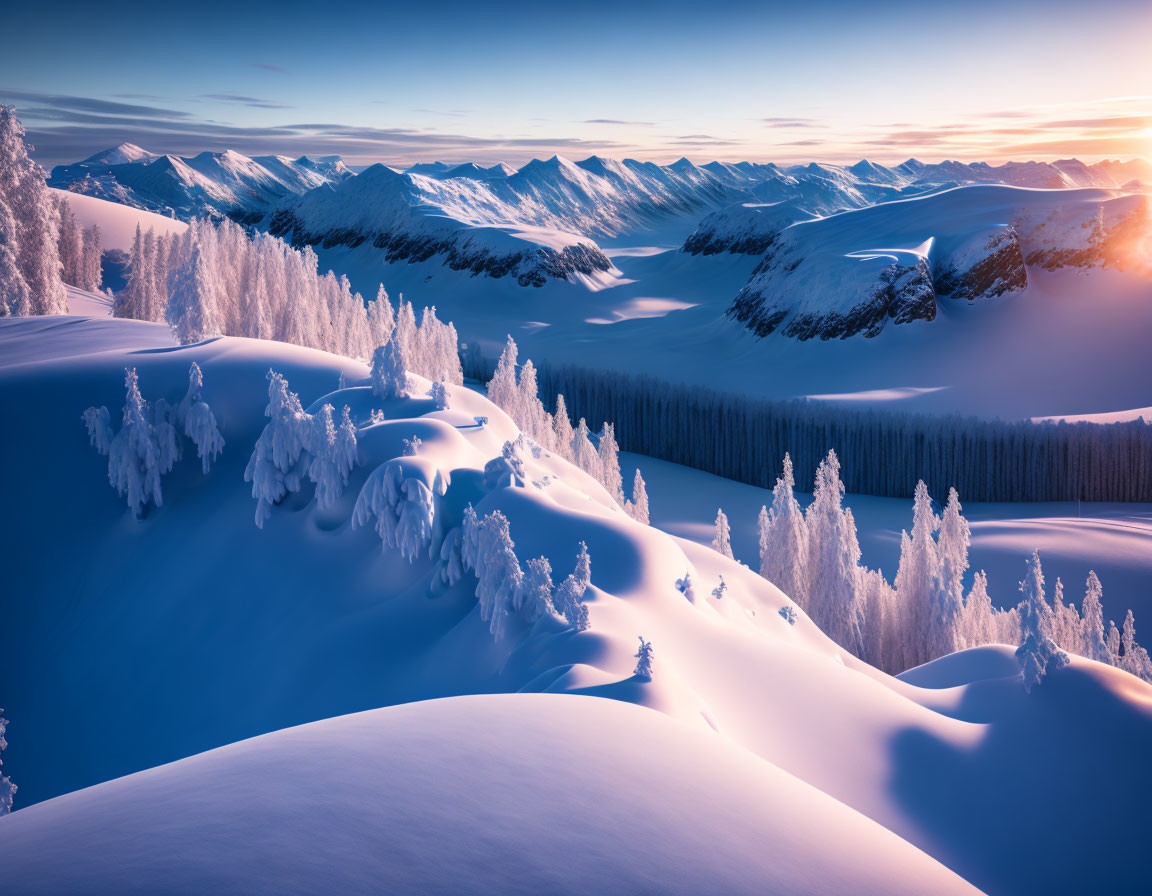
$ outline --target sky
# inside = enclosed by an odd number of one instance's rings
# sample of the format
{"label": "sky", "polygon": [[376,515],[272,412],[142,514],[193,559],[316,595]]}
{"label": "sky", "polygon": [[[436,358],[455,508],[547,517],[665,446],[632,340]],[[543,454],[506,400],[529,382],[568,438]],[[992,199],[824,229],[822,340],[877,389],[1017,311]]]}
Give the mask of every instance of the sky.
{"label": "sky", "polygon": [[1152,1],[931,3],[927,2],[663,2],[443,2],[241,3],[153,4],[46,2],[0,12],[9,38],[0,59],[0,101],[15,106],[44,165],[75,161],[126,140],[154,152],[181,154],[232,149],[248,154],[341,155],[353,166],[382,162],[397,166],[431,160],[521,163],[558,154],[576,159],[594,154],[650,160],[856,161],[1041,159],[1152,156]]}

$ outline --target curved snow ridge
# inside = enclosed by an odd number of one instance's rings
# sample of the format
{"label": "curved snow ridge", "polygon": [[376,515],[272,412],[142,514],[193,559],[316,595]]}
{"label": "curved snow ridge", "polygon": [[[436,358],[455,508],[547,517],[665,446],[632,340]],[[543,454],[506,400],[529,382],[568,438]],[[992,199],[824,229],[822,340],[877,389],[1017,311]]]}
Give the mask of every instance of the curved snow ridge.
{"label": "curved snow ridge", "polygon": [[768,248],[762,260],[729,308],[727,314],[761,337],[776,332],[799,339],[878,335],[886,325],[936,319],[939,299],[985,300],[1022,290],[1028,285],[1028,267],[1099,266],[1148,269],[1147,245],[1152,236],[1148,197],[1098,189],[1040,190],[994,185],[975,185],[787,224],[787,213],[747,215],[737,241],[754,246],[758,237]]}
{"label": "curved snow ridge", "polygon": [[546,695],[496,695],[437,700],[335,718],[258,737],[30,807],[0,821],[0,859],[7,887],[22,893],[175,893],[238,892],[257,894],[338,892],[447,894],[732,893],[976,894],[972,886],[888,830],[720,737],[617,701]]}

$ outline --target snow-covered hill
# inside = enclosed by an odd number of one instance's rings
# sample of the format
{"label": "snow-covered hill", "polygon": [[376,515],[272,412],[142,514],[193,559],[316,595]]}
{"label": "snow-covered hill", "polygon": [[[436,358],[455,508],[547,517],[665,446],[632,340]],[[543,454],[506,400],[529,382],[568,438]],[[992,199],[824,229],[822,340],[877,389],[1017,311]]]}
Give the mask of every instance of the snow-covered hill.
{"label": "snow-covered hill", "polygon": [[265,894],[340,892],[410,894],[779,893],[976,894],[975,888],[881,826],[711,732],[629,704],[586,697],[527,694],[447,699],[377,710],[270,734],[31,807],[0,823],[0,856],[7,888],[24,894],[226,892]]}
{"label": "snow-covered hill", "polygon": [[75,164],[54,167],[49,180],[50,186],[184,219],[202,215],[227,216],[248,222],[262,219],[271,207],[291,195],[299,195],[323,184],[337,182],[352,175],[339,158],[317,161],[304,156],[295,160],[279,156],[250,158],[231,150],[217,153],[205,152],[186,158],[150,153],[133,144],[124,143]]}
{"label": "snow-covered hill", "polygon": [[[1026,695],[1009,649],[953,657],[944,684],[922,670],[916,684],[890,678],[853,659],[820,632],[771,584],[719,553],[636,523],[593,480],[559,458],[526,447],[489,466],[518,431],[498,408],[468,389],[450,386],[447,411],[424,396],[428,383],[412,376],[412,398],[379,400],[362,384],[366,368],[348,359],[274,343],[228,338],[177,348],[162,325],[108,319],[46,318],[0,320],[0,402],[17,414],[34,408],[36,425],[16,427],[0,444],[0,468],[21,471],[6,484],[0,543],[23,561],[9,566],[0,602],[0,679],[9,729],[3,769],[20,787],[17,813],[0,820],[0,848],[7,877],[58,892],[91,873],[89,889],[124,890],[123,868],[142,868],[138,889],[310,889],[298,863],[376,873],[382,844],[404,845],[379,874],[419,875],[451,890],[462,865],[518,842],[529,862],[541,811],[575,853],[574,883],[621,866],[620,830],[636,831],[637,845],[663,839],[653,872],[687,890],[711,872],[730,889],[843,891],[845,868],[857,876],[851,887],[947,891],[963,887],[914,851],[923,851],[983,891],[1010,893],[1137,886],[1152,870],[1131,811],[1151,794],[1152,690],[1119,670],[1076,659]],[[204,391],[226,440],[223,454],[206,475],[191,449],[163,479],[163,503],[137,521],[107,484],[107,461],[90,447],[79,416],[88,405],[122,405],[124,367],[135,366],[146,399],[179,400],[193,360],[204,370]],[[259,530],[243,471],[263,425],[270,367],[284,374],[313,413],[324,402],[350,406],[358,441],[357,466],[335,505],[321,510],[308,487],[286,499]],[[546,556],[558,581],[572,568],[581,540],[591,557],[590,629],[578,633],[552,616],[510,616],[495,638],[470,573],[452,573],[452,539],[467,504],[506,516],[518,563]],[[402,522],[423,544],[410,563],[368,528],[350,526],[356,499],[369,479],[392,480]],[[29,808],[29,804],[284,727],[393,704],[455,695],[517,692],[569,695],[437,702],[290,731]],[[638,634],[655,646],[652,680],[633,673]],[[544,866],[563,847],[550,841],[526,879],[547,889]],[[285,822],[272,836],[251,842],[259,818]],[[622,814],[639,804],[663,834]],[[573,694],[640,704],[648,711],[575,699]],[[696,584],[690,600],[675,585],[688,572]],[[239,860],[239,844],[257,850],[254,862]],[[907,842],[894,842],[853,810]],[[828,853],[817,872],[806,859]]]}
{"label": "snow-covered hill", "polygon": [[938,298],[984,300],[1023,289],[1028,283],[1028,266],[1049,270],[1064,267],[1112,266],[1147,270],[1152,229],[1148,197],[1103,190],[1032,190],[1003,186],[969,185],[914,199],[891,202],[817,219],[799,220],[793,205],[754,206],[726,216],[724,237],[712,235],[713,242],[725,241],[732,250],[766,248],[765,255],[749,281],[733,301],[728,313],[761,337],[776,332],[799,339],[876,335],[891,321],[896,324],[936,318]]}

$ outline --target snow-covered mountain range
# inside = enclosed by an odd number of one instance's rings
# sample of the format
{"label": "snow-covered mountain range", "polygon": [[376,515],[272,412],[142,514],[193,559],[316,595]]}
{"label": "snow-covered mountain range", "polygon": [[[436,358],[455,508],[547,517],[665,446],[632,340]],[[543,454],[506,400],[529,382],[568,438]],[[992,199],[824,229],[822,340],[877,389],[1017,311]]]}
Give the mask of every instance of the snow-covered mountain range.
{"label": "snow-covered mountain range", "polygon": [[1048,270],[1064,267],[1114,266],[1119,268],[1148,266],[1147,247],[1152,236],[1148,196],[1112,190],[1039,190],[997,185],[970,185],[902,201],[890,202],[820,218],[809,217],[793,203],[743,205],[709,217],[685,245],[685,251],[715,251],[712,247],[725,244],[730,252],[765,255],[732,304],[728,313],[761,337],[777,331],[798,339],[876,335],[886,324],[935,319],[940,298],[976,300],[992,298],[1027,287],[1029,265]]}
{"label": "snow-covered mountain range", "polygon": [[[71,165],[55,168],[50,185],[184,218],[208,214],[257,224],[300,245],[357,247],[367,244],[379,250],[381,262],[440,260],[450,268],[493,277],[511,276],[521,285],[541,285],[549,279],[599,276],[613,267],[596,241],[648,230],[674,218],[707,216],[685,246],[691,253],[729,251],[759,254],[768,247],[763,230],[773,231],[781,215],[797,220],[925,194],[962,184],[993,183],[1042,188],[1108,187],[1133,189],[1152,178],[1147,162],[1103,162],[1090,166],[1074,160],[1004,164],[945,162],[929,165],[913,159],[891,168],[865,160],[850,166],[811,163],[787,167],[747,162],[697,165],[684,158],[670,165],[592,157],[576,162],[557,156],[515,169],[507,165],[420,163],[403,172],[377,164],[354,176],[338,158],[246,157],[232,151],[181,158],[155,155],[129,143]],[[773,212],[752,211],[748,203],[773,204]],[[777,222],[765,227],[765,213]]]}
{"label": "snow-covered mountain range", "polygon": [[338,182],[353,175],[338,156],[313,160],[305,156],[295,160],[281,156],[248,157],[234,151],[204,152],[188,158],[153,154],[131,143],[124,143],[74,164],[54,167],[48,185],[188,220],[201,215],[226,216],[245,221],[258,221],[286,197],[303,194],[324,184]]}

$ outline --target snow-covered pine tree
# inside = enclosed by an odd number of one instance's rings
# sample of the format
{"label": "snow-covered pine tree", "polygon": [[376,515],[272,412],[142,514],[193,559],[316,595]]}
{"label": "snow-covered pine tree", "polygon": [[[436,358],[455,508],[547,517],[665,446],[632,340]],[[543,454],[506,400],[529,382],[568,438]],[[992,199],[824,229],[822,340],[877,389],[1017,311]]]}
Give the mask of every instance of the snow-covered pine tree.
{"label": "snow-covered pine tree", "polygon": [[555,412],[552,418],[552,424],[554,436],[554,450],[563,458],[571,461],[573,457],[573,446],[574,432],[566,406],[564,394],[557,395]]}
{"label": "snow-covered pine tree", "polygon": [[1129,607],[1124,620],[1121,636],[1121,652],[1119,665],[1123,670],[1146,681],[1152,681],[1152,660],[1146,650],[1136,642],[1134,627],[1134,617],[1132,611]]}
{"label": "snow-covered pine tree", "polygon": [[440,380],[436,380],[432,384],[427,394],[434,402],[438,410],[445,410],[449,408],[449,397],[444,383]]}
{"label": "snow-covered pine tree", "polygon": [[543,616],[556,612],[552,599],[553,591],[552,572],[550,563],[544,556],[528,560],[521,590],[515,608],[527,622],[532,623]]}
{"label": "snow-covered pine tree", "polygon": [[844,487],[839,475],[839,461],[834,451],[830,451],[817,469],[813,501],[805,515],[809,536],[809,614],[820,628],[842,647],[857,656],[863,654],[863,609],[859,591],[860,570],[859,565],[860,551],[852,512],[843,510]]}
{"label": "snow-covered pine tree", "polygon": [[[27,290],[28,308],[20,313],[42,315],[67,313],[67,306],[58,243],[59,215],[46,184],[46,175],[42,168],[29,158],[24,129],[11,107],[0,105],[0,199],[10,212],[15,235],[5,237]],[[13,297],[5,297],[11,306]]]}
{"label": "snow-covered pine tree", "polygon": [[575,569],[556,589],[554,597],[555,608],[565,619],[569,626],[578,632],[586,630],[589,626],[589,615],[584,599],[590,583],[590,557],[585,543],[581,540]]}
{"label": "snow-covered pine tree", "polygon": [[956,489],[950,487],[946,505],[941,515],[937,542],[941,581],[943,590],[939,624],[940,643],[936,647],[949,653],[961,648],[962,642],[959,632],[960,620],[964,605],[963,578],[969,567],[968,553],[971,539],[969,522],[964,518]]}
{"label": "snow-covered pine tree", "polygon": [[376,397],[386,400],[407,397],[407,361],[398,328],[391,335],[385,344],[376,348],[373,354],[371,366],[371,384],[373,393]]}
{"label": "snow-covered pine tree", "polygon": [[520,373],[516,406],[519,416],[515,421],[526,434],[548,451],[552,446],[554,439],[550,419],[537,394],[538,390],[536,370],[531,360],[527,359],[522,366]]}
{"label": "snow-covered pine tree", "polygon": [[615,438],[613,424],[604,421],[597,449],[597,457],[599,462],[600,480],[609,494],[616,501],[617,505],[623,507],[625,502],[622,486],[622,478],[619,459],[619,448]]}
{"label": "snow-covered pine tree", "polygon": [[17,223],[7,202],[4,189],[0,189],[0,317],[9,316],[25,316],[31,312],[31,298],[29,288],[18,266]]}
{"label": "snow-covered pine tree", "polygon": [[628,506],[629,512],[636,521],[648,526],[650,521],[648,496],[645,483],[639,468],[637,468],[634,475],[632,490],[632,497]]}
{"label": "snow-covered pine tree", "polygon": [[602,472],[599,457],[597,450],[590,440],[590,432],[585,419],[581,418],[572,442],[573,448],[573,463],[597,481],[602,481]]}
{"label": "snow-covered pine tree", "polygon": [[722,574],[719,578],[719,583],[711,592],[714,599],[719,600],[723,598],[727,590],[727,586]]}
{"label": "snow-covered pine tree", "polygon": [[257,526],[261,528],[271,514],[271,508],[288,493],[298,491],[310,460],[306,448],[311,429],[311,418],[303,410],[297,395],[289,390],[287,379],[271,369],[268,374],[269,386],[269,400],[265,413],[269,419],[257,442],[244,474],[245,482],[252,482],[252,495],[258,501],[255,516]]}
{"label": "snow-covered pine tree", "polygon": [[695,598],[694,585],[690,570],[687,570],[682,578],[675,581],[675,588],[691,603],[695,603]]}
{"label": "snow-covered pine tree", "polygon": [[101,232],[98,224],[93,224],[83,232],[82,249],[82,279],[81,288],[91,292],[99,291],[103,283],[102,271],[102,249]]}
{"label": "snow-covered pine tree", "polygon": [[505,345],[492,376],[487,386],[487,398],[503,410],[516,422],[520,419],[519,402],[520,397],[516,371],[518,349],[515,342],[509,334]]}
{"label": "snow-covered pine tree", "polygon": [[61,195],[55,195],[54,199],[58,221],[58,251],[60,259],[63,279],[66,284],[83,288],[82,256],[83,248],[81,231],[67,199]]}
{"label": "snow-covered pine tree", "polygon": [[783,462],[783,475],[775,481],[771,511],[760,519],[760,574],[775,585],[802,608],[808,608],[808,570],[809,542],[807,522],[794,494],[794,477],[791,456],[786,452]]}
{"label": "snow-covered pine tree", "polygon": [[1045,599],[1044,588],[1044,579],[1038,550],[1026,560],[1027,569],[1026,576],[1020,583],[1020,590],[1023,596],[1020,606],[1020,621],[1022,640],[1015,654],[1021,662],[1025,690],[1029,692],[1042,681],[1049,672],[1067,665],[1069,661],[1067,655],[1056,646],[1050,635],[1050,609]]}
{"label": "snow-covered pine tree", "polygon": [[[209,241],[193,243],[189,256],[174,274],[172,295],[167,307],[166,318],[175,338],[182,344],[191,344],[222,335],[218,274],[214,264]],[[152,274],[146,273],[146,277],[150,279]]]}
{"label": "snow-covered pine tree", "polygon": [[1081,636],[1085,656],[1098,662],[1116,665],[1116,657],[1109,653],[1107,641],[1105,637],[1102,605],[1100,599],[1102,595],[1102,586],[1095,572],[1090,570],[1087,580],[1085,596],[1082,603]]}
{"label": "snow-covered pine tree", "polygon": [[497,509],[486,516],[480,524],[479,537],[478,562],[475,571],[478,579],[477,592],[481,619],[489,623],[490,633],[497,639],[502,638],[507,619],[513,614],[513,606],[519,597],[522,601],[523,574],[514,552],[514,544],[510,536],[508,519]]}
{"label": "snow-covered pine tree", "polygon": [[140,392],[135,368],[125,370],[126,398],[122,416],[122,426],[109,445],[109,481],[121,496],[126,497],[129,508],[138,518],[149,503],[159,507],[162,503],[160,480],[163,460],[161,448],[149,417],[147,405]]}
{"label": "snow-covered pine tree", "polygon": [[730,529],[728,520],[722,509],[718,508],[714,524],[714,537],[712,541],[712,548],[727,558],[733,558]]}
{"label": "snow-covered pine tree", "polygon": [[374,347],[384,345],[388,340],[395,326],[395,315],[387,292],[382,284],[380,284],[376,298],[368,304],[367,314],[371,341]]}
{"label": "snow-covered pine tree", "polygon": [[2,753],[7,748],[6,729],[8,723],[2,714],[4,709],[0,708],[0,816],[9,814],[12,808],[14,795],[18,788],[11,780],[2,774]]}
{"label": "snow-covered pine tree", "polygon": [[981,570],[974,574],[973,584],[965,603],[961,625],[962,647],[969,648],[995,643],[998,639],[997,626],[994,617],[995,612],[987,588],[987,574]]}
{"label": "snow-covered pine tree", "polygon": [[902,538],[900,561],[896,577],[897,619],[902,647],[904,668],[911,668],[954,651],[956,615],[948,611],[962,609],[953,606],[945,597],[937,542],[933,536],[940,523],[932,508],[932,503],[925,484],[921,479],[915,489],[913,525],[910,536]]}
{"label": "snow-covered pine tree", "polygon": [[210,407],[202,398],[203,378],[202,372],[197,362],[192,362],[189,371],[189,386],[185,396],[175,408],[175,423],[182,428],[184,433],[194,444],[202,464],[202,470],[205,475],[210,471],[211,464],[221,452],[225,444],[218,428],[216,419]]}
{"label": "snow-covered pine tree", "polygon": [[639,640],[639,647],[637,653],[633,655],[638,661],[634,670],[633,675],[640,680],[651,681],[653,670],[653,649],[651,643],[645,640],[642,636],[638,636]]}

